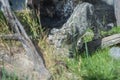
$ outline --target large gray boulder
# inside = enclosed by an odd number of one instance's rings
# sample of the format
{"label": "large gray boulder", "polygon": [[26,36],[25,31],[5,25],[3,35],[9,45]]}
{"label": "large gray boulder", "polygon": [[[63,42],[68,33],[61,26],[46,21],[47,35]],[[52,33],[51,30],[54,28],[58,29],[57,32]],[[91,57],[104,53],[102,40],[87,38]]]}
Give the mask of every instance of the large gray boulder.
{"label": "large gray boulder", "polygon": [[115,15],[117,23],[117,26],[120,26],[120,0],[114,0],[114,3]]}
{"label": "large gray boulder", "polygon": [[[97,17],[94,12],[94,8],[92,4],[86,3],[81,3],[83,4],[78,4],[75,8],[72,14],[65,24],[61,27],[63,28],[57,29],[55,29],[55,28],[51,30],[51,34],[49,34],[48,41],[49,39],[50,43],[54,45],[56,49],[60,50],[59,49],[63,52],[61,55],[63,54],[68,55],[70,54],[68,52],[70,51],[65,52],[63,51],[64,49],[65,48],[68,50],[73,49],[71,50],[75,50],[76,46],[78,46],[82,44],[81,41],[80,43],[82,37],[85,33],[88,28],[93,28],[93,27],[97,29],[101,29],[100,28],[105,30],[108,29],[102,26],[104,25],[102,25]],[[78,45],[76,44],[81,43]],[[59,50],[58,53],[60,52]],[[61,50],[62,48],[63,50]]]}

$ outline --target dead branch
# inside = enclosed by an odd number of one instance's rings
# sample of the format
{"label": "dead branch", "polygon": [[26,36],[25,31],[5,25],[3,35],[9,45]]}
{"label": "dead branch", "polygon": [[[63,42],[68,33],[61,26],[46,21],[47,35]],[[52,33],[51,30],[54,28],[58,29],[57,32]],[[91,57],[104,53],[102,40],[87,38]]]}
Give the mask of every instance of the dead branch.
{"label": "dead branch", "polygon": [[103,38],[101,44],[102,42],[101,46],[102,48],[112,46],[120,43],[120,34],[116,34]]}

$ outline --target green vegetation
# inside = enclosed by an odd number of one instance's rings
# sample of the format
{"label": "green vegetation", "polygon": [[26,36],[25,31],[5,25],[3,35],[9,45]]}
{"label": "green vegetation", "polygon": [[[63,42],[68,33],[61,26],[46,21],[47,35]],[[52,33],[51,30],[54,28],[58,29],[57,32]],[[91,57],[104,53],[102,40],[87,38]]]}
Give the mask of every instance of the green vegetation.
{"label": "green vegetation", "polygon": [[120,65],[119,60],[116,60],[110,57],[109,54],[109,48],[104,49],[100,50],[100,49],[95,52],[94,55],[90,56],[85,55],[79,58],[81,59],[80,61],[72,60],[68,59],[70,60],[67,60],[68,65],[70,66],[70,70],[72,70],[72,72],[73,72],[77,75],[81,76],[83,80],[119,80],[120,78],[120,74],[119,76],[120,71],[120,69],[119,71]]}
{"label": "green vegetation", "polygon": [[40,24],[39,26],[39,23],[37,23],[37,18],[36,20],[35,15],[32,15],[32,13],[28,11],[24,11],[24,13],[20,12],[19,13],[17,12],[16,14],[18,18],[23,25],[27,33],[31,38],[32,36],[32,39],[36,39],[43,38],[44,31],[43,33],[44,28],[43,30]]}
{"label": "green vegetation", "polygon": [[108,31],[109,32],[101,31],[102,36],[110,35],[118,33],[120,33],[120,27],[113,27],[112,30]]}

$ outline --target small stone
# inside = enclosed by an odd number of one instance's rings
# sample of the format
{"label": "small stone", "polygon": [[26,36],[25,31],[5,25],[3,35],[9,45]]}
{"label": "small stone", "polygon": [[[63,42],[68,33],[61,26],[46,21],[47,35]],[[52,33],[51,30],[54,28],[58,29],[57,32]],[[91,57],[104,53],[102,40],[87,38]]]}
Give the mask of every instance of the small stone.
{"label": "small stone", "polygon": [[110,55],[111,57],[116,59],[120,59],[120,47],[112,47],[110,50]]}

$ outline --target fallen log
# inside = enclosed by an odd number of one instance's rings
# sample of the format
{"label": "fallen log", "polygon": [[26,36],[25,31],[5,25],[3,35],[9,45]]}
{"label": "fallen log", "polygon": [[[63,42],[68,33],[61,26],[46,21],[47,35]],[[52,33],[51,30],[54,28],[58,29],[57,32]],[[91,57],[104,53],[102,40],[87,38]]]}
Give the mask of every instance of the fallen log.
{"label": "fallen log", "polygon": [[112,46],[120,43],[120,34],[116,34],[103,38],[101,44],[102,42],[101,46],[102,48]]}
{"label": "fallen log", "polygon": [[28,36],[24,29],[23,25],[22,25],[16,17],[15,15],[11,10],[8,0],[0,0],[1,6],[2,6],[1,8],[2,12],[6,19],[9,25],[9,27],[13,29],[15,33],[16,32],[19,36],[18,35],[18,39],[22,44],[24,48],[26,51],[27,56],[34,62],[34,66],[35,72],[36,70],[39,74],[39,79],[36,80],[48,80],[46,79],[50,78],[50,76],[49,72],[46,68],[44,64],[43,58],[39,55],[42,54],[38,52],[31,40]]}
{"label": "fallen log", "polygon": [[[91,41],[86,43],[88,48],[88,50],[90,53],[96,51],[96,49],[100,48],[104,48],[108,47],[119,44],[120,42],[120,34],[116,34],[112,35],[102,38]],[[82,49],[85,50],[85,42]]]}

